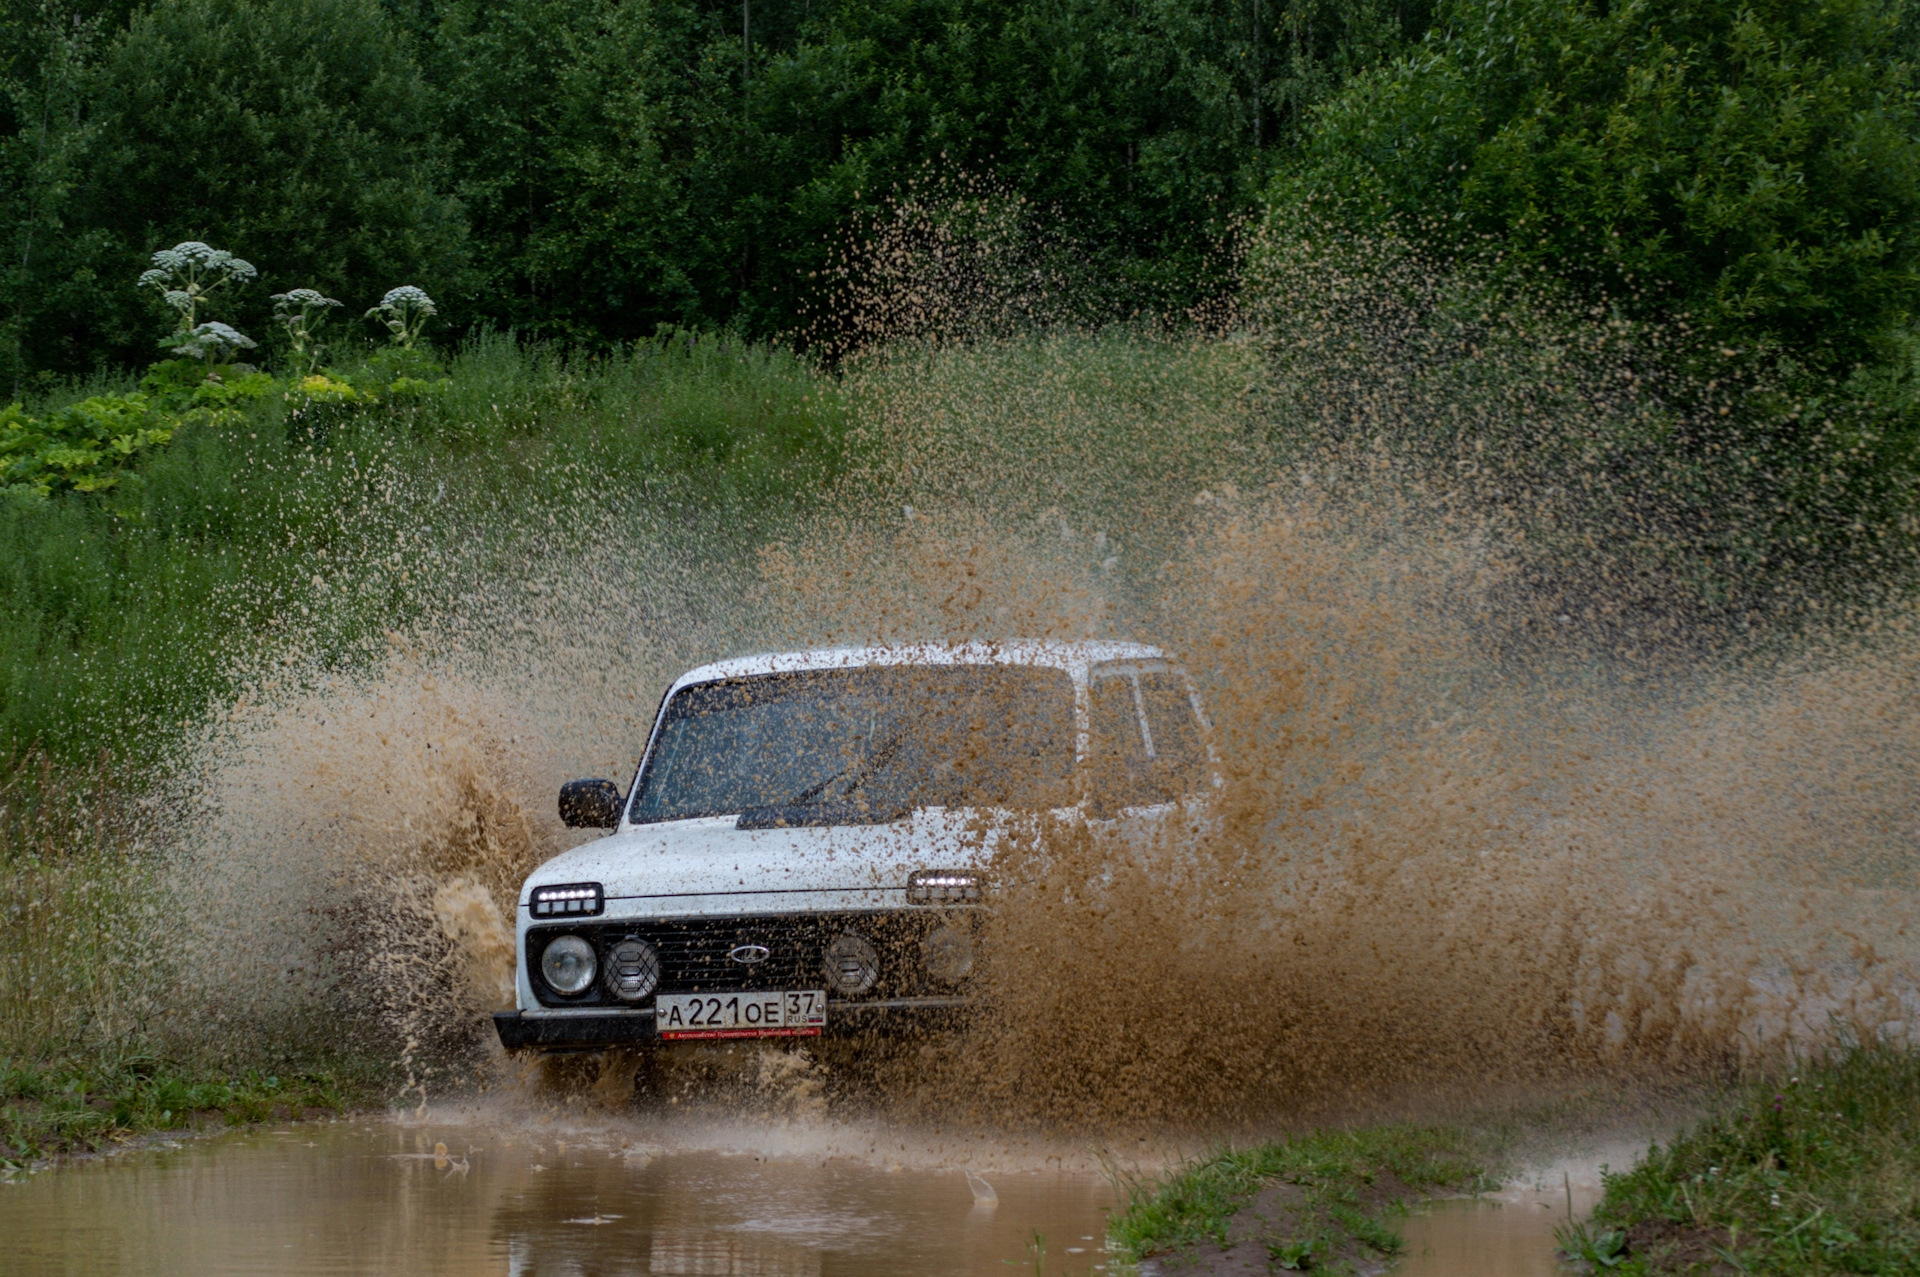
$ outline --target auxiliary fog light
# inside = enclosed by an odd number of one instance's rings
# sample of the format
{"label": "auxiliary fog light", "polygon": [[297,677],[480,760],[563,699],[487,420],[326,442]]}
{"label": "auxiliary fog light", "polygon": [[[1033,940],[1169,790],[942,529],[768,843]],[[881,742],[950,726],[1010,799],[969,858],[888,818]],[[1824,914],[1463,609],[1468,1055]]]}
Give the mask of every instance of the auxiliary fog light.
{"label": "auxiliary fog light", "polygon": [[930,932],[922,941],[922,957],[925,970],[933,979],[946,984],[958,984],[970,974],[974,965],[974,948],[972,938],[965,930],[949,925],[942,925]]}
{"label": "auxiliary fog light", "polygon": [[531,913],[537,918],[564,916],[595,916],[604,912],[604,889],[600,883],[577,883],[537,887],[533,890],[530,903]]}
{"label": "auxiliary fog light", "polygon": [[637,1001],[652,993],[659,981],[661,966],[657,952],[649,943],[638,939],[627,939],[613,946],[608,952],[605,980],[609,992],[625,1001]]}
{"label": "auxiliary fog light", "polygon": [[593,948],[588,941],[578,935],[563,935],[548,943],[541,958],[541,973],[548,986],[561,995],[576,995],[586,990],[592,983],[596,969],[596,960]]}
{"label": "auxiliary fog light", "polygon": [[909,875],[907,893],[909,904],[971,904],[981,902],[984,885],[984,875],[976,871],[962,870],[918,870]]}
{"label": "auxiliary fog light", "polygon": [[823,956],[825,976],[830,986],[839,993],[853,995],[866,993],[877,984],[880,967],[878,955],[871,943],[855,933],[847,932],[840,935],[828,945]]}

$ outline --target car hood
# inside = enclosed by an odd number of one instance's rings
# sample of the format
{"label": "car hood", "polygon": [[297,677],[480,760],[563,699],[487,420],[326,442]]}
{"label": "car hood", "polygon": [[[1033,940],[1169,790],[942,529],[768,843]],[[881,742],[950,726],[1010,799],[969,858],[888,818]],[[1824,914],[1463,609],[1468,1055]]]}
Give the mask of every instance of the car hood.
{"label": "car hood", "polygon": [[916,869],[977,867],[989,860],[999,832],[995,823],[975,813],[927,809],[892,824],[806,828],[739,829],[733,816],[634,827],[572,849],[546,862],[527,879],[518,902],[524,915],[536,886],[597,881],[604,889],[609,914],[705,912],[704,905],[725,903],[731,909],[750,907],[741,897],[769,897],[751,907],[798,908],[881,907],[903,903],[908,874]]}

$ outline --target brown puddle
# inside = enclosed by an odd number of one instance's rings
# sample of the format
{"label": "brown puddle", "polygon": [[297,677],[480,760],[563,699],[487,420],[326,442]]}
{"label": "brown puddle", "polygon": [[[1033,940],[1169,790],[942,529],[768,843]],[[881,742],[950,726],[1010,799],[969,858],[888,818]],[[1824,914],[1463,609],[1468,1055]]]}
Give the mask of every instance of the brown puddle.
{"label": "brown puddle", "polygon": [[[899,1166],[856,1156],[761,1156],[749,1152],[641,1147],[615,1134],[366,1120],[162,1144],[0,1186],[0,1235],[7,1238],[9,1273],[365,1274],[704,1274],[744,1277],[1126,1272],[1104,1250],[1104,1225],[1115,1198],[1106,1177],[1088,1170],[990,1171],[985,1177],[956,1167]],[[1549,1277],[1557,1272],[1552,1233],[1567,1216],[1561,1193],[1514,1188],[1486,1201],[1438,1201],[1401,1224],[1407,1245],[1394,1277]],[[1578,1185],[1574,1209],[1590,1208],[1594,1185]]]}
{"label": "brown puddle", "polygon": [[1405,1244],[1401,1261],[1392,1270],[1393,1277],[1554,1277],[1566,1271],[1555,1258],[1554,1228],[1566,1222],[1566,1206],[1548,1200],[1552,1194],[1518,1194],[1501,1201],[1440,1201],[1406,1220],[1400,1230]]}
{"label": "brown puddle", "polygon": [[406,1126],[378,1120],[295,1127],[145,1149],[0,1186],[0,1223],[9,1273],[363,1274],[726,1274],[741,1277],[829,1277],[840,1274],[1005,1274],[1033,1271],[1031,1238],[1044,1235],[1047,1273],[1108,1271],[1102,1237],[1112,1193],[1103,1175],[1083,1172],[1000,1172],[980,1180],[998,1200],[984,1206],[961,1169],[888,1169],[861,1160],[639,1149],[623,1141],[451,1125]]}

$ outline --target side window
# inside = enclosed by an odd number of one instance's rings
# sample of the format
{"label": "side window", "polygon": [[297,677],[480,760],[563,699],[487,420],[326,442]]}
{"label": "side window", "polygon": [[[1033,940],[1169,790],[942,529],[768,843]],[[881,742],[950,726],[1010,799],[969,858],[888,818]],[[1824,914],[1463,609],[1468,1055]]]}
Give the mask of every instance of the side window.
{"label": "side window", "polygon": [[1173,794],[1186,797],[1206,789],[1210,778],[1207,756],[1194,705],[1184,678],[1172,671],[1140,671],[1137,680],[1157,768]]}
{"label": "side window", "polygon": [[1095,675],[1089,685],[1089,723],[1088,790],[1095,815],[1109,816],[1121,808],[1148,804],[1156,801],[1147,785],[1149,765],[1131,678],[1124,674]]}
{"label": "side window", "polygon": [[1089,687],[1089,724],[1088,789],[1094,813],[1107,817],[1122,808],[1170,803],[1204,789],[1207,777],[1206,755],[1198,724],[1182,678],[1170,671],[1137,669],[1129,666],[1094,672]]}

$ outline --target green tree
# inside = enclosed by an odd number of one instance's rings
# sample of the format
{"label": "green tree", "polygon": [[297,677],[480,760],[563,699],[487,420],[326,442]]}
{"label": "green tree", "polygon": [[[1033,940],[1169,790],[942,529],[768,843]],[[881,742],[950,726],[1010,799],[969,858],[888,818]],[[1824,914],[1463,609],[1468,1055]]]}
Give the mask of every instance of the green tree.
{"label": "green tree", "polygon": [[437,9],[421,32],[426,68],[438,90],[440,119],[453,158],[452,183],[468,214],[477,251],[467,293],[471,311],[531,335],[590,342],[649,334],[657,323],[699,318],[701,302],[688,281],[680,191],[660,152],[658,86],[665,77],[649,5],[636,0],[455,0]]}
{"label": "green tree", "polygon": [[1495,240],[1508,263],[1552,271],[1634,303],[1687,311],[1728,338],[1775,342],[1804,359],[1845,367],[1909,320],[1920,248],[1920,103],[1900,0],[1452,0],[1421,47],[1356,79],[1318,111],[1299,162],[1272,185],[1269,206],[1284,221],[1312,200],[1350,220],[1391,219],[1445,247]]}
{"label": "green tree", "polygon": [[0,187],[13,214],[4,225],[10,234],[0,299],[5,307],[0,323],[0,382],[7,397],[19,398],[31,361],[25,344],[52,278],[47,265],[60,257],[68,198],[93,129],[85,114],[88,62],[101,24],[99,18],[44,2],[34,10],[10,12],[4,28],[12,53],[0,78],[0,93],[11,128],[0,140]]}

